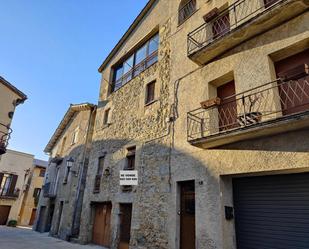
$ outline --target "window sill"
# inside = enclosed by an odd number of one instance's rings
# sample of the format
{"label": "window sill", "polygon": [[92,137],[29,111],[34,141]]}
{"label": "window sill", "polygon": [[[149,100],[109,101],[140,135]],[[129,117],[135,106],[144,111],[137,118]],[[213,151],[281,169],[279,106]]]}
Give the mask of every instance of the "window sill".
{"label": "window sill", "polygon": [[147,107],[153,104],[159,100],[157,99],[155,99],[147,103],[145,103],[145,107]]}

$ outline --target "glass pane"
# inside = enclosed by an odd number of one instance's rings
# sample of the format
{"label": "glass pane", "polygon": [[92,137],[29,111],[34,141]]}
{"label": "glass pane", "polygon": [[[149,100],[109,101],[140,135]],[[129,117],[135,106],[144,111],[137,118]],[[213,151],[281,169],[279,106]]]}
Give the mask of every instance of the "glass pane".
{"label": "glass pane", "polygon": [[122,76],[123,74],[123,69],[122,65],[116,68],[115,67],[114,76],[115,81],[119,80]]}
{"label": "glass pane", "polygon": [[156,35],[152,38],[151,39],[149,42],[149,55],[150,55],[154,52],[158,50],[159,42],[159,34]]}
{"label": "glass pane", "polygon": [[127,82],[132,79],[132,72],[134,60],[134,56],[132,55],[129,59],[124,62],[123,67],[123,84]]}
{"label": "glass pane", "polygon": [[141,62],[146,58],[147,52],[147,44],[146,44],[136,52],[136,58],[135,65],[139,64]]}
{"label": "glass pane", "polygon": [[123,67],[122,65],[114,69],[114,89],[112,90],[116,90],[122,86],[122,81],[123,71]]}

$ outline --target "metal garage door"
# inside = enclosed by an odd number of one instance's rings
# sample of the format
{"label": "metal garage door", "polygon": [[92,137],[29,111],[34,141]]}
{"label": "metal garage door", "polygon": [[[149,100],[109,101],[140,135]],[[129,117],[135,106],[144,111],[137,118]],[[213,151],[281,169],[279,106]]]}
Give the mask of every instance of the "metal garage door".
{"label": "metal garage door", "polygon": [[272,176],[240,178],[233,179],[236,236],[238,249],[309,249],[309,173],[303,174],[280,175]]}

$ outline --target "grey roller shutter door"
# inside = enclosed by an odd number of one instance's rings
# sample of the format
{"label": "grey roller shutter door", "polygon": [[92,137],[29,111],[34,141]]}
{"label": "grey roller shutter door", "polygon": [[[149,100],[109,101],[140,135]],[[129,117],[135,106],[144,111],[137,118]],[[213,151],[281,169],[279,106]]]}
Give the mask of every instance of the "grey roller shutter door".
{"label": "grey roller shutter door", "polygon": [[309,249],[309,173],[295,174],[255,177],[237,178],[233,179],[233,188],[235,215],[235,222],[237,246],[238,249]]}

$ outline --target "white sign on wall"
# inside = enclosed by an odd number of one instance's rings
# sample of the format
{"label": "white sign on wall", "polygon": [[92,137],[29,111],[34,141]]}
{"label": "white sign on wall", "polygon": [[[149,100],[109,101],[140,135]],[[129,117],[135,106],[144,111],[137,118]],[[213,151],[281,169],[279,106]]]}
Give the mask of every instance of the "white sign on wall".
{"label": "white sign on wall", "polygon": [[138,171],[136,170],[124,170],[120,171],[120,185],[124,186],[133,185],[138,185]]}

